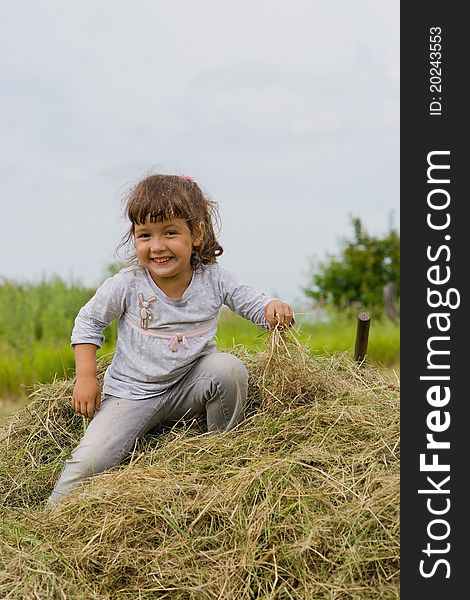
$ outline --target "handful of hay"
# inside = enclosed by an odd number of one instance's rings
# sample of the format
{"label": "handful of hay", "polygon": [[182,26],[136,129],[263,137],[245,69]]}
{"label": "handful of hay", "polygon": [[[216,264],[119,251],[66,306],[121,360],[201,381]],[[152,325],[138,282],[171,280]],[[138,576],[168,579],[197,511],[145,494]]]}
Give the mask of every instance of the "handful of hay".
{"label": "handful of hay", "polygon": [[[250,376],[249,397],[245,421],[228,433],[206,437],[198,424],[163,430],[140,441],[126,464],[92,478],[66,497],[52,513],[41,509],[67,457],[83,433],[87,423],[69,407],[73,380],[37,386],[25,408],[10,418],[1,436],[0,490],[2,522],[0,540],[0,598],[112,599],[116,598],[235,599],[356,599],[399,598],[399,390],[371,367],[358,367],[348,356],[314,357],[296,341],[294,332],[274,331],[267,336],[265,351],[252,356],[239,346],[232,351],[246,362]],[[111,357],[98,361],[101,378]]]}

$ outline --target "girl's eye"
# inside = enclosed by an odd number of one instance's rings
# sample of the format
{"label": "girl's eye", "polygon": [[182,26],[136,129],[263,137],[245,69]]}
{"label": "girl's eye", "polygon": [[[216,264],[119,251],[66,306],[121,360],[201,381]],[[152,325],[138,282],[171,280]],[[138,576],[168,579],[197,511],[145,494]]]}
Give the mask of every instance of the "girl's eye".
{"label": "girl's eye", "polygon": [[168,231],[167,230],[166,235],[173,236],[171,235],[175,235],[178,233],[175,231]]}
{"label": "girl's eye", "polygon": [[141,233],[136,236],[139,238],[144,238],[149,237],[149,234],[147,233]]}

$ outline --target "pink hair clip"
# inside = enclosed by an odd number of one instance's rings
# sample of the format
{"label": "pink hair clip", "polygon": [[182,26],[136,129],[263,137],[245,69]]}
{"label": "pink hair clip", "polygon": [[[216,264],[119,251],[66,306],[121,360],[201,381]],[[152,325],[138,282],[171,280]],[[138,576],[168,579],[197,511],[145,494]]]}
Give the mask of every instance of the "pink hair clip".
{"label": "pink hair clip", "polygon": [[188,175],[181,175],[181,176],[183,179],[192,183],[194,183],[194,180]]}

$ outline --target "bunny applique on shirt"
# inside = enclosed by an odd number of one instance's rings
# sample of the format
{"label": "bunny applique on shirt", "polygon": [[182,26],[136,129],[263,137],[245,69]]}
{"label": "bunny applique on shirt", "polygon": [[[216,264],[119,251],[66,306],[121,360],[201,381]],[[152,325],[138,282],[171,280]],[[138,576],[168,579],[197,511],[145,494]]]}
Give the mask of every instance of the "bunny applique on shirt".
{"label": "bunny applique on shirt", "polygon": [[148,329],[148,321],[151,320],[152,316],[151,312],[149,310],[149,305],[156,301],[156,296],[151,296],[146,300],[143,294],[139,292],[138,296],[141,308],[140,313],[140,325],[142,329]]}
{"label": "bunny applique on shirt", "polygon": [[[168,340],[168,345],[172,352],[177,352],[180,342],[185,350],[189,350],[189,345],[187,337],[193,337],[208,333],[215,324],[215,320],[211,319],[208,323],[201,327],[192,329],[188,331],[166,332],[161,332],[157,329],[149,329],[149,322],[152,318],[152,314],[149,309],[150,305],[157,300],[157,296],[150,296],[147,300],[142,293],[138,293],[140,309],[140,328],[150,335],[160,338]],[[128,316],[126,320],[131,324],[135,326],[132,320]]]}

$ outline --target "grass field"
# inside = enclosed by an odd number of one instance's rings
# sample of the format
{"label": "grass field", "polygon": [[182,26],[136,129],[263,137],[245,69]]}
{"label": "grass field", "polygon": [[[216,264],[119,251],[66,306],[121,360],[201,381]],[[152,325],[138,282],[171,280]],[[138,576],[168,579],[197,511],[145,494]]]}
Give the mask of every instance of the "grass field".
{"label": "grass field", "polygon": [[[57,278],[37,284],[22,284],[6,281],[0,282],[0,415],[9,413],[27,396],[34,382],[46,383],[58,378],[66,378],[74,375],[74,360],[73,351],[69,345],[70,334],[76,314],[80,308],[92,295],[94,291],[77,284],[68,284]],[[356,319],[339,316],[327,321],[311,322],[303,315],[297,315],[296,331],[300,340],[314,355],[329,355],[339,352],[353,353],[356,330]],[[226,350],[242,344],[251,352],[257,352],[263,345],[267,332],[226,309],[221,311],[216,339],[219,350]],[[391,323],[372,319],[370,330],[368,360],[377,365],[399,373],[399,326]],[[98,356],[114,351],[116,337],[116,326],[114,322],[105,332],[106,341]]]}
{"label": "grass field", "polygon": [[[312,353],[316,355],[330,355],[337,352],[347,352],[353,355],[357,323],[354,318],[339,315],[327,321],[311,322],[298,315],[295,329],[302,344],[311,349]],[[263,338],[267,333],[251,323],[229,311],[223,311],[219,320],[217,340],[220,349],[228,348],[241,343],[251,350],[259,350],[263,344]],[[399,326],[388,321],[372,321],[370,327],[368,357],[374,364],[397,368],[399,361],[399,353],[400,331]]]}

